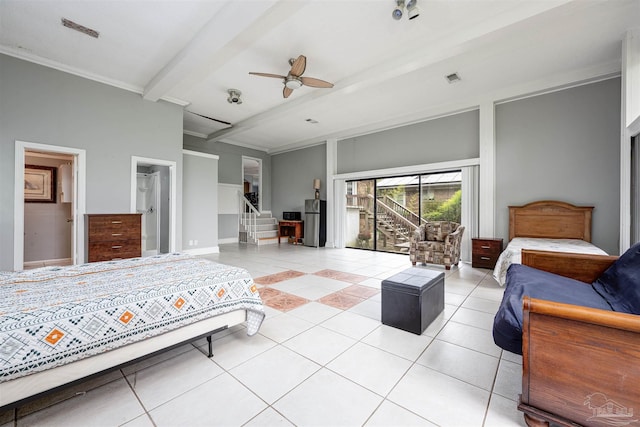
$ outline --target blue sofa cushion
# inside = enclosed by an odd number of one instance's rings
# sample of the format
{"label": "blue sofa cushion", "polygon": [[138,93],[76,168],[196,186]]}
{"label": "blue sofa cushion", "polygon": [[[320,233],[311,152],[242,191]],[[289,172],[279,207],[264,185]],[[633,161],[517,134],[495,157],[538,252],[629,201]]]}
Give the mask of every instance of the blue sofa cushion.
{"label": "blue sofa cushion", "polygon": [[613,263],[593,284],[594,289],[608,301],[612,308],[616,311],[634,314],[640,314],[640,243],[637,243],[630,248]]}
{"label": "blue sofa cushion", "polygon": [[507,283],[503,298],[494,320],[493,335],[494,341],[499,347],[516,354],[522,354],[523,297],[526,295],[535,298],[612,311],[611,307],[608,303],[591,285],[569,278],[561,276],[519,264],[512,264],[507,271],[506,282]]}

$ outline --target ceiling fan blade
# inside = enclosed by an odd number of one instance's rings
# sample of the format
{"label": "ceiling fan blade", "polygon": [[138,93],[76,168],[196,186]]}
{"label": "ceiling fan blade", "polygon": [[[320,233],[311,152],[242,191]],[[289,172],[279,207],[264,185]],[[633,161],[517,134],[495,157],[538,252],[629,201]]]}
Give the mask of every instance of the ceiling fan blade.
{"label": "ceiling fan blade", "polygon": [[316,78],[308,77],[300,77],[300,79],[303,85],[311,87],[322,88],[331,88],[334,86],[332,83],[322,80]]}
{"label": "ceiling fan blade", "polygon": [[255,75],[264,77],[279,78],[284,79],[287,77],[285,76],[275,74],[265,73],[253,72],[249,72],[250,75]]}
{"label": "ceiling fan blade", "polygon": [[300,55],[293,63],[291,67],[290,74],[297,77],[301,76],[304,72],[306,68],[306,58],[304,55]]}
{"label": "ceiling fan blade", "polygon": [[190,113],[201,117],[206,119],[220,123],[231,126],[231,123],[217,119],[199,114],[188,110],[184,110]]}
{"label": "ceiling fan blade", "polygon": [[284,98],[288,98],[291,94],[293,91],[294,90],[285,86],[283,90],[283,96]]}

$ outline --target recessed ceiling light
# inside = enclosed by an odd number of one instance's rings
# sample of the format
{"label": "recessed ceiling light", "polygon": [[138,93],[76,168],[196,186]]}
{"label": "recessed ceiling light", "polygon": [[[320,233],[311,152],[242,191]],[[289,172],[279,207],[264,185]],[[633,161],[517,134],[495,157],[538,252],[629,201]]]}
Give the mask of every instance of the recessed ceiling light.
{"label": "recessed ceiling light", "polygon": [[446,76],[444,77],[447,79],[448,83],[455,83],[460,81],[461,79],[458,73],[453,73]]}
{"label": "recessed ceiling light", "polygon": [[315,124],[320,123],[316,120],[311,118],[307,118],[309,119],[306,119],[306,121],[312,124]]}
{"label": "recessed ceiling light", "polygon": [[62,18],[61,21],[63,26],[75,30],[92,37],[97,38],[99,37],[99,32],[90,28],[83,26],[65,18]]}

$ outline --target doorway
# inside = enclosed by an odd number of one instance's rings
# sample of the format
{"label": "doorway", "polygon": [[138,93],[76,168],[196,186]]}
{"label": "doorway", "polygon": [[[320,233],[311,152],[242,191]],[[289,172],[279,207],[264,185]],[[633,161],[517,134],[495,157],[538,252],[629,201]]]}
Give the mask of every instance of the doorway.
{"label": "doorway", "polygon": [[72,183],[74,156],[49,152],[25,151],[24,210],[24,239],[23,268],[27,269],[48,266],[73,265],[73,192]]}
{"label": "doorway", "polygon": [[261,195],[262,187],[262,160],[257,158],[248,157],[242,156],[243,174],[243,191],[244,195],[259,212],[262,212],[262,199]]}
{"label": "doorway", "polygon": [[176,162],[132,156],[131,189],[131,212],[136,212],[142,214],[142,233],[141,238],[142,256],[149,256],[176,251]]}
{"label": "doorway", "polygon": [[84,231],[86,150],[16,140],[15,152],[14,205],[14,249],[13,266],[14,270],[49,265],[76,264],[84,262]]}
{"label": "doorway", "polygon": [[[162,221],[161,216],[162,196],[161,198],[162,191],[159,171],[149,173],[137,172],[137,179],[136,212],[142,214],[141,223],[141,228],[142,232],[141,241],[142,256],[156,255],[161,253],[161,238],[162,234],[161,225]],[[168,241],[165,237],[165,251],[168,251]],[[164,233],[167,238],[169,233]],[[138,170],[142,169],[139,166]]]}

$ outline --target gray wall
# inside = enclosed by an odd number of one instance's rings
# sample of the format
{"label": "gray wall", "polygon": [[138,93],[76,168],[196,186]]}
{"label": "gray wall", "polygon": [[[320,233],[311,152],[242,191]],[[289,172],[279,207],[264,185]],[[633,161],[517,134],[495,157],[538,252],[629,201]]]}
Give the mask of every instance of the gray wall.
{"label": "gray wall", "polygon": [[238,239],[239,227],[239,220],[238,215],[228,214],[219,214],[218,217],[218,235],[219,239]]}
{"label": "gray wall", "polygon": [[[214,154],[219,156],[218,169],[218,183],[239,185],[242,192],[243,174],[242,155],[262,159],[262,209],[266,211],[272,210],[272,171],[271,156],[266,152],[219,142],[208,142],[203,138],[185,134],[183,142],[184,149],[206,153]],[[238,225],[239,219],[237,214],[218,214],[218,239],[238,239]]]}
{"label": "gray wall", "polygon": [[326,172],[326,143],[302,149],[273,155],[272,160],[273,171],[272,180],[274,189],[272,196],[273,207],[272,213],[281,220],[283,211],[301,211],[304,215],[304,199],[314,199],[313,179],[321,178],[320,198],[325,200],[327,183]]}
{"label": "gray wall", "polygon": [[[14,179],[15,140],[85,149],[87,157],[86,213],[130,212],[131,170],[131,155],[147,157],[177,162],[177,188],[182,188],[182,107],[170,103],[145,101],[137,94],[122,90],[69,74],[0,54],[0,224],[0,269],[13,269]],[[182,201],[180,192],[177,198],[177,249],[180,249]]]}
{"label": "gray wall", "polygon": [[619,196],[620,146],[620,79],[617,78],[502,104],[496,107],[496,229],[498,237],[508,238],[508,205],[519,205],[542,199],[560,200],[579,205],[594,205],[592,236],[592,242],[611,254],[618,254],[620,200]]}
{"label": "gray wall", "polygon": [[[218,223],[217,219],[218,205],[218,160],[194,155],[185,154],[183,158],[183,245],[184,249],[210,248],[218,246]],[[189,241],[198,240],[197,244],[190,245]]]}
{"label": "gray wall", "polygon": [[412,125],[339,141],[337,151],[338,162],[337,169],[338,173],[345,173],[441,162],[448,161],[475,158],[479,157],[479,114],[478,110],[466,112],[423,122]]}
{"label": "gray wall", "polygon": [[266,152],[219,142],[207,142],[205,139],[185,134],[183,143],[184,149],[206,153],[214,154],[219,156],[218,182],[223,183],[241,185],[243,184],[242,178],[243,174],[242,156],[247,156],[262,159],[262,165],[263,193],[262,206],[263,210],[271,210],[271,177],[272,173],[271,156]]}

